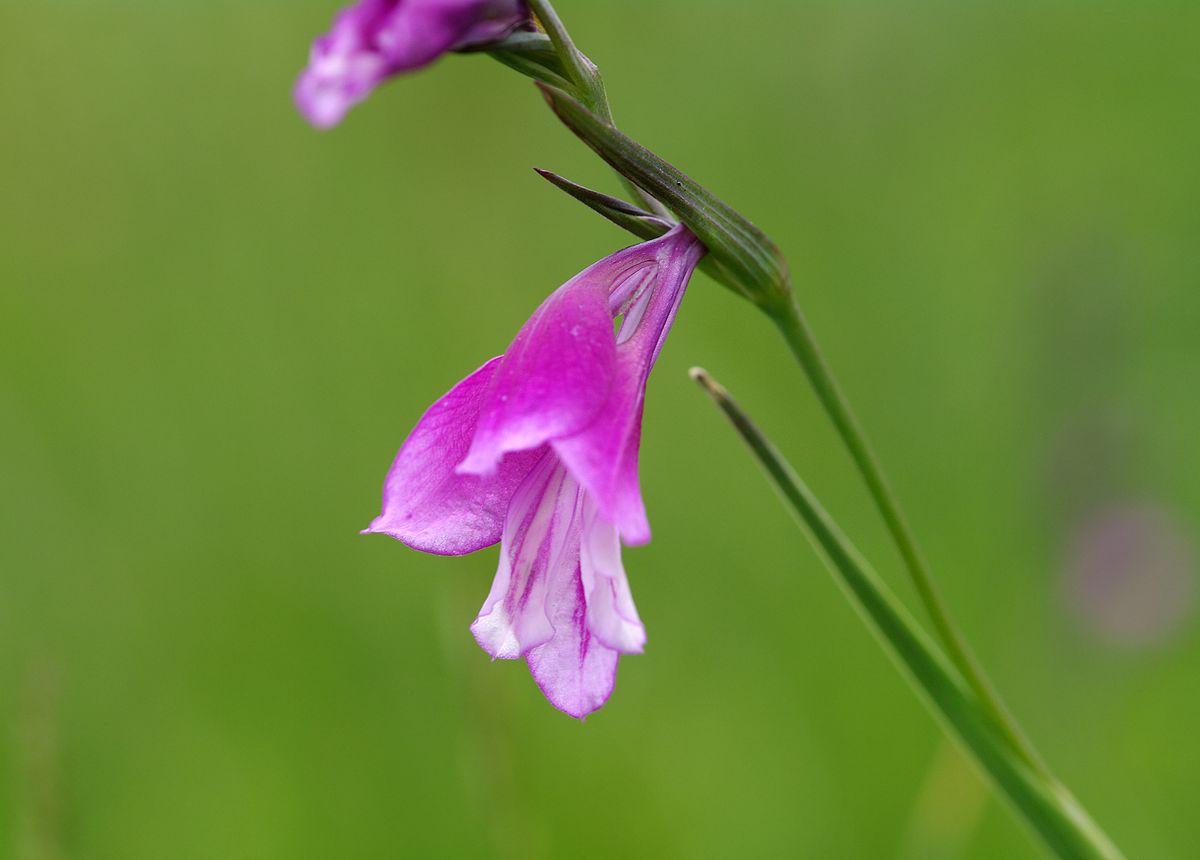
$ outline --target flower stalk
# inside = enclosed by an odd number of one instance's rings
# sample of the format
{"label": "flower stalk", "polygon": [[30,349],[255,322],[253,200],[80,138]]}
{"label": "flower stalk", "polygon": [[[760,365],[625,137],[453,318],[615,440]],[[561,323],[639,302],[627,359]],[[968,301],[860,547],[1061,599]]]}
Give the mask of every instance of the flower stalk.
{"label": "flower stalk", "polygon": [[553,44],[543,32],[516,31],[502,41],[482,49],[499,62],[529,77],[563,89],[571,89],[573,86]]}
{"label": "flower stalk", "polygon": [[580,97],[587,106],[601,116],[605,122],[612,124],[612,115],[607,96],[598,67],[577,48],[566,28],[548,0],[531,0],[530,7],[535,17],[542,27],[567,71],[567,75],[576,87]]}
{"label": "flower stalk", "polygon": [[799,306],[793,300],[781,310],[770,315],[807,378],[859,472],[908,571],[926,611],[950,657],[1006,740],[1030,768],[1045,772],[1045,766],[1004,705],[953,621],[908,522],[858,421],[823,355]]}
{"label": "flower stalk", "polygon": [[[615,127],[608,97],[598,66],[594,63],[576,47],[566,28],[548,0],[530,0],[529,7],[548,38],[577,95],[588,108],[596,113],[609,125]],[[618,177],[639,205],[660,216],[669,214],[660,202],[626,175],[618,172]],[[535,75],[535,80],[561,90],[565,89],[553,81]]]}

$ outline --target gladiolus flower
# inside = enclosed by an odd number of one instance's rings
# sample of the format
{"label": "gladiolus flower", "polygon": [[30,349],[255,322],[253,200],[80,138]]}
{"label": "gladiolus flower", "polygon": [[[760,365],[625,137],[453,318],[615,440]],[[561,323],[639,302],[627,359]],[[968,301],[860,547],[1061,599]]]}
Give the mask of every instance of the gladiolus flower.
{"label": "gladiolus flower", "polygon": [[385,533],[420,551],[458,556],[501,542],[499,567],[490,593],[471,628],[478,642],[495,659],[525,659],[539,687],[554,706],[579,719],[600,707],[613,690],[619,654],[641,653],[646,638],[621,562],[620,544],[643,544],[651,537],[638,482],[637,465],[645,386],[704,246],[684,227],[678,226],[661,238],[614,253],[570,279],[538,308],[505,352],[462,380],[425,413],[399,451],[383,488],[383,511],[364,533]]}
{"label": "gladiolus flower", "polygon": [[337,14],[330,32],[318,38],[312,46],[309,63],[297,82],[294,95],[299,109],[313,125],[325,129],[339,123],[349,108],[365,98],[378,84],[390,77],[424,67],[448,52],[498,41],[531,19],[525,0],[363,0]]}

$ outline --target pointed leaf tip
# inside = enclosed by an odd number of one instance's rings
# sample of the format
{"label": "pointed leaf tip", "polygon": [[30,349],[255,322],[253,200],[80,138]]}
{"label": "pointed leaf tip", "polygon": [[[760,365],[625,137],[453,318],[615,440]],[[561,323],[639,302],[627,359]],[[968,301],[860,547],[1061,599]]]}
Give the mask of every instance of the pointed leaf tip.
{"label": "pointed leaf tip", "polygon": [[539,82],[535,82],[551,109],[565,125],[633,185],[644,189],[674,212],[708,248],[717,280],[769,311],[787,307],[790,303],[791,287],[786,263],[775,244],[750,221],[681,171],[618,130],[565,91]]}
{"label": "pointed leaf tip", "polygon": [[539,168],[533,168],[537,173],[557,188],[561,190],[618,226],[645,240],[657,238],[665,234],[672,227],[671,223],[626,201],[591,189],[573,182],[553,172]]}

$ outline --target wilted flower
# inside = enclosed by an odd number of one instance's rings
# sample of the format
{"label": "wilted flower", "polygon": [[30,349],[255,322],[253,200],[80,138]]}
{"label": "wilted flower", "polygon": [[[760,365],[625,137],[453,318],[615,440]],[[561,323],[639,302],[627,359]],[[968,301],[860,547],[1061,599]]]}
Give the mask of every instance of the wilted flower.
{"label": "wilted flower", "polygon": [[658,239],[619,251],[581,272],[553,293],[528,320],[503,356],[492,359],[455,386],[425,413],[401,448],[385,482],[382,513],[365,532],[385,533],[418,550],[445,555],[465,554],[501,541],[500,563],[492,589],[471,629],[482,647],[496,659],[525,658],[540,689],[558,709],[579,718],[601,707],[613,689],[619,653],[640,653],[646,639],[621,563],[620,545],[648,542],[650,533],[638,483],[637,460],[646,381],[673,320],[689,278],[705,249],[682,225]]}
{"label": "wilted flower", "polygon": [[302,113],[315,126],[326,128],[339,123],[349,108],[366,97],[379,83],[391,76],[421,68],[447,52],[498,41],[531,19],[525,0],[363,0],[339,13],[330,32],[318,38],[312,46],[309,63],[295,86],[295,100]]}

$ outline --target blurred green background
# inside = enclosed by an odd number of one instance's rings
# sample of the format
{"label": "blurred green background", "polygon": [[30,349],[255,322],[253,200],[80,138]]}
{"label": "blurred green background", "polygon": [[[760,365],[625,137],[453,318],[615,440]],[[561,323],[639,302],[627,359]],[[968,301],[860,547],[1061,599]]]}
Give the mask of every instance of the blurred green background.
{"label": "blurred green background", "polygon": [[[331,134],[308,129],[290,105],[290,84],[335,9],[331,2],[4,1],[0,15],[0,583],[0,858],[56,858],[734,857],[1011,858],[1039,856],[1033,842],[955,752],[855,616],[734,437],[684,372],[703,363],[758,417],[898,592],[912,596],[857,478],[765,318],[701,276],[693,285],[651,385],[641,463],[655,540],[625,557],[650,642],[644,656],[623,659],[615,697],[582,726],[548,706],[521,664],[491,664],[466,631],[494,574],[495,549],[455,560],[423,556],[384,538],[362,538],[393,452],[428,403],[505,344],[545,293],[628,238],[535,177],[536,165],[615,191],[608,174],[549,114],[529,83],[485,57],[455,57],[381,91]],[[1199,838],[1200,641],[1193,598],[1200,503],[1200,190],[1196,3],[741,2],[562,0],[559,10],[605,73],[619,123],[760,222],[789,254],[803,304],[880,452],[962,626],[1047,759],[1132,858],[1194,857]]]}

